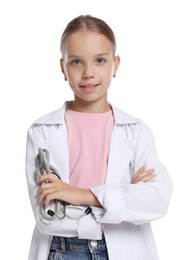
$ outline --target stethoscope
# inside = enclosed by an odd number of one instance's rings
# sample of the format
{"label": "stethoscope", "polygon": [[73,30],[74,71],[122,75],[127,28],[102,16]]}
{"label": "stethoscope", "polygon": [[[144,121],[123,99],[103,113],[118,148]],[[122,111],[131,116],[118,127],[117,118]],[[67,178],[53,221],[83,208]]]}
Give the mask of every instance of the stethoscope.
{"label": "stethoscope", "polygon": [[[46,211],[45,207],[43,202],[40,206],[40,212],[43,218],[47,220],[53,220],[57,218],[62,219],[66,217],[73,220],[79,220],[85,216],[91,213],[92,211],[91,207],[88,206],[85,210],[84,209],[79,217],[73,217],[69,216],[66,212],[66,203],[63,203],[65,202],[59,200],[55,200],[54,203],[54,209],[49,209]],[[35,165],[36,163],[36,178],[40,178],[43,174],[50,173],[55,174],[60,180],[60,177],[57,170],[53,166],[49,164],[50,160],[50,155],[48,150],[46,149],[39,148],[38,154],[36,158]],[[47,180],[46,183],[48,182]]]}

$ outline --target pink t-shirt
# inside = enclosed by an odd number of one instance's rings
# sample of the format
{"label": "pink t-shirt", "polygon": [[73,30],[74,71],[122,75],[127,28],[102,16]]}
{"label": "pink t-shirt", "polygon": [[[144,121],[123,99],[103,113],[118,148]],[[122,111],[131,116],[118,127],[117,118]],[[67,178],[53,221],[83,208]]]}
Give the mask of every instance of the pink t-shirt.
{"label": "pink t-shirt", "polygon": [[68,129],[69,153],[70,181],[69,183],[74,186],[84,188],[91,188],[105,183],[108,159],[112,129],[113,129],[114,120],[112,110],[104,113],[86,113],[78,112],[68,109],[65,113],[65,118]]}

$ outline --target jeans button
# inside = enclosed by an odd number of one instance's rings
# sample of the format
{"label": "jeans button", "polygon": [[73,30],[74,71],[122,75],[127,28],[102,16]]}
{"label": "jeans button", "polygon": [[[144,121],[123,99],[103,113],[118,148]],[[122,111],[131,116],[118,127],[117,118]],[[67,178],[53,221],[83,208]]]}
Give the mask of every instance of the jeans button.
{"label": "jeans button", "polygon": [[90,244],[92,247],[96,247],[97,245],[97,241],[96,240],[92,240],[91,239]]}

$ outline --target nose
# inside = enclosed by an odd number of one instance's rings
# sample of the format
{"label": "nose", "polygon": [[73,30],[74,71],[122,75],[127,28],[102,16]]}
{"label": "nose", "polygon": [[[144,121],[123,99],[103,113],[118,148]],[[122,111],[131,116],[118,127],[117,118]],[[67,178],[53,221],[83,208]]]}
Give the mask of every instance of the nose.
{"label": "nose", "polygon": [[89,65],[86,65],[84,69],[82,77],[83,79],[87,79],[94,78],[94,72],[92,67],[89,63]]}

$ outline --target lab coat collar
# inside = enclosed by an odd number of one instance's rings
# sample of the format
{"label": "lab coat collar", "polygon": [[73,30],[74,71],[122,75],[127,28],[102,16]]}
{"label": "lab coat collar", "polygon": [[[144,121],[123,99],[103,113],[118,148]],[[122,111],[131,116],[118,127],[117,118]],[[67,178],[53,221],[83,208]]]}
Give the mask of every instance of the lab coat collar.
{"label": "lab coat collar", "polygon": [[[69,107],[72,102],[73,101],[67,101],[61,108],[46,115],[37,120],[34,124],[42,124],[49,125],[56,124],[63,125],[64,123],[64,113],[65,109]],[[116,125],[121,124],[134,124],[139,122],[142,121],[138,119],[133,117],[119,109],[112,105],[111,105],[114,116],[115,122]]]}

